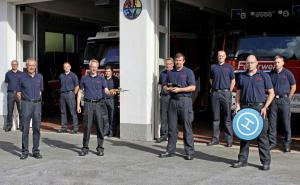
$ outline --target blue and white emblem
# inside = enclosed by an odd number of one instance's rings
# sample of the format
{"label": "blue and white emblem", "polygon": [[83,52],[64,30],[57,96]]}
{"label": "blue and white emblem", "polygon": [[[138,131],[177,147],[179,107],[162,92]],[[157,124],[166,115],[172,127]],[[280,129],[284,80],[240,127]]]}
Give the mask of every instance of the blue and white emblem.
{"label": "blue and white emblem", "polygon": [[259,112],[253,109],[249,108],[245,108],[245,109],[240,110],[235,116],[233,120],[233,130],[236,136],[240,139],[249,141],[254,139],[258,137],[260,134],[263,128],[263,119]]}

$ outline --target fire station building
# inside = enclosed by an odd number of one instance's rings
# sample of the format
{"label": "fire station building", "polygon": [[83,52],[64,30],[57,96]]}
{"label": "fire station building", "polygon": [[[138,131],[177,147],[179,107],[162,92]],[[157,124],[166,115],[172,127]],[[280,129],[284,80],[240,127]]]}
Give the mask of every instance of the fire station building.
{"label": "fire station building", "polygon": [[[0,74],[1,89],[0,96],[0,127],[4,125],[7,113],[6,101],[7,89],[4,79],[6,73],[10,68],[10,62],[16,58],[19,62],[19,69],[23,71],[26,67],[25,62],[27,58],[32,57],[38,60],[38,70],[44,77],[45,91],[43,97],[43,108],[48,110],[43,112],[42,120],[46,117],[55,117],[59,118],[60,114],[55,113],[60,109],[52,105],[55,95],[53,83],[57,78],[62,69],[62,61],[70,61],[72,65],[72,71],[76,72],[80,79],[85,57],[87,39],[94,36],[104,26],[119,26],[119,53],[120,101],[120,138],[132,140],[151,140],[159,136],[159,91],[158,80],[159,74],[163,69],[163,58],[173,56],[177,51],[186,54],[186,65],[194,70],[198,85],[193,102],[199,102],[200,107],[205,107],[208,103],[208,71],[211,59],[214,55],[213,51],[217,48],[214,41],[221,38],[219,34],[221,29],[219,25],[224,25],[231,15],[233,9],[240,10],[251,7],[267,7],[271,4],[278,7],[282,6],[282,2],[268,0],[263,2],[258,0],[247,2],[236,0],[231,1],[225,0],[221,1],[201,0],[0,0],[0,59],[1,63]],[[293,2],[286,1],[284,5],[292,6]]]}

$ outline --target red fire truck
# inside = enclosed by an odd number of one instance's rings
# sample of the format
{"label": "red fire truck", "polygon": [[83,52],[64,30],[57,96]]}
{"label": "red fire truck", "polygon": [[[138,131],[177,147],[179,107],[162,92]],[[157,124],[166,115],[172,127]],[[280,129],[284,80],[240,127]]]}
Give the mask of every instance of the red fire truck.
{"label": "red fire truck", "polygon": [[[258,69],[269,72],[274,68],[273,60],[274,56],[279,54],[285,57],[286,61],[284,67],[293,72],[297,83],[297,89],[295,95],[291,101],[291,109],[292,113],[300,113],[300,40],[299,17],[287,9],[272,11],[253,11],[249,12],[236,9],[233,12],[232,18],[237,19],[236,14],[238,14],[240,18],[239,20],[232,20],[230,27],[225,33],[223,37],[222,46],[227,53],[227,62],[233,66],[236,74],[237,74],[245,70],[245,59],[250,54],[254,54],[258,59]],[[233,101],[234,103],[235,97],[234,96]]]}

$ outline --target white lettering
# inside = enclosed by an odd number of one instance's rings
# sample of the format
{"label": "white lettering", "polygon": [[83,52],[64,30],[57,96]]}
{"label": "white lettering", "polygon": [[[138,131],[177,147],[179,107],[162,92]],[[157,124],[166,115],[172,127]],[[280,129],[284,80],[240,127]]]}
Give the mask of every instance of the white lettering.
{"label": "white lettering", "polygon": [[[257,69],[260,70],[269,71],[273,69],[274,68],[274,64],[273,61],[258,61],[258,64]],[[248,69],[246,67],[246,61],[239,61],[238,65],[236,70],[244,70]]]}
{"label": "white lettering", "polygon": [[246,65],[245,61],[240,61],[238,64],[238,70],[246,70]]}
{"label": "white lettering", "polygon": [[257,68],[260,70],[272,70],[273,69],[273,65],[271,64],[260,64],[262,65],[258,65]]}

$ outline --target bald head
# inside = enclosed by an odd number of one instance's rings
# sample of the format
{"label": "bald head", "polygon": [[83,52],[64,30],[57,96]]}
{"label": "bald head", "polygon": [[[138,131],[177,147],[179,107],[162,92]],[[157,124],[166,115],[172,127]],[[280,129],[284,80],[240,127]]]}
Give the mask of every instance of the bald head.
{"label": "bald head", "polygon": [[258,63],[257,59],[255,55],[249,55],[246,60],[246,66],[248,70],[248,71],[252,72],[250,71],[254,71],[258,68],[256,68],[258,64]]}
{"label": "bald head", "polygon": [[249,55],[246,60],[247,61],[256,61],[257,63],[257,59],[255,55]]}
{"label": "bald head", "polygon": [[225,62],[226,56],[226,52],[224,50],[220,50],[219,52],[218,50],[218,57],[217,55],[218,59],[219,64],[223,64]]}

